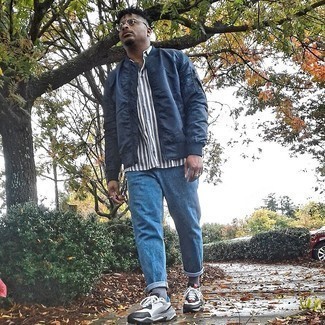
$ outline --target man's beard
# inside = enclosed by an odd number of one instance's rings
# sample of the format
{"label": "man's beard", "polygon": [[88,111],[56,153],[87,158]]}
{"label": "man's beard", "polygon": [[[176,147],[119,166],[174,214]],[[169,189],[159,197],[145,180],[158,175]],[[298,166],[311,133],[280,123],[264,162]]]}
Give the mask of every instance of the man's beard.
{"label": "man's beard", "polygon": [[129,47],[134,45],[135,41],[134,39],[128,39],[124,42],[124,46],[125,46]]}

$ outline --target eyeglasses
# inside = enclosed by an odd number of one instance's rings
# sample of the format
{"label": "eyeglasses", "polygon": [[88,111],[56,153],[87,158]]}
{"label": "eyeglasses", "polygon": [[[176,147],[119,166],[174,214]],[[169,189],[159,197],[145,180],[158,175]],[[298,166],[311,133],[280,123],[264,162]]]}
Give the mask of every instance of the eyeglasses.
{"label": "eyeglasses", "polygon": [[116,25],[116,29],[119,31],[121,31],[124,25],[127,24],[128,26],[132,26],[136,23],[142,23],[148,28],[149,26],[143,21],[137,19],[131,18],[132,19],[128,19],[123,21]]}

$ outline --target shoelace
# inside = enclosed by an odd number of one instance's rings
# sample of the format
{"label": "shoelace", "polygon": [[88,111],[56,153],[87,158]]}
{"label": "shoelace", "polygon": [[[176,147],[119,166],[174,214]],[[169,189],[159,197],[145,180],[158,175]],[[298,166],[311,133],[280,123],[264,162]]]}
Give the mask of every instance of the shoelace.
{"label": "shoelace", "polygon": [[151,295],[153,296],[149,296],[143,299],[140,303],[140,304],[142,307],[146,307],[155,303],[161,300],[163,300],[163,298],[159,297],[155,296],[157,295]]}
{"label": "shoelace", "polygon": [[188,287],[185,293],[186,300],[190,302],[190,301],[194,301],[199,300],[199,292],[201,292],[197,289],[192,287]]}

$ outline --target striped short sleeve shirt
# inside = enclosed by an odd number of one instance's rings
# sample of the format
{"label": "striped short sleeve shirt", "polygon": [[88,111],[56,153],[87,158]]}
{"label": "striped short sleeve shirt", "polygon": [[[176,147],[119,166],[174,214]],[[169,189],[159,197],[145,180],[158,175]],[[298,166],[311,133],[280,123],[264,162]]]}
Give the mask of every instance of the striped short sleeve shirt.
{"label": "striped short sleeve shirt", "polygon": [[126,171],[140,171],[149,170],[155,168],[169,168],[183,165],[186,159],[168,160],[163,160],[159,140],[158,127],[150,85],[145,64],[145,60],[151,49],[151,45],[149,49],[144,52],[143,56],[144,62],[138,73],[138,86],[137,90],[138,96],[137,104],[139,136],[139,144],[137,153],[138,155],[138,163],[124,170]]}

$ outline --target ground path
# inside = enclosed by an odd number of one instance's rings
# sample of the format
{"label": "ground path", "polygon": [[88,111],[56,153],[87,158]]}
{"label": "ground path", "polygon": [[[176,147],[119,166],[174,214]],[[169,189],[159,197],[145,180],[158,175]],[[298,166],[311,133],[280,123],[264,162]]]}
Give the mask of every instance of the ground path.
{"label": "ground path", "polygon": [[[317,297],[325,300],[325,268],[319,268],[304,266],[276,264],[219,263],[215,265],[223,269],[227,277],[214,283],[207,283],[202,288],[205,298],[206,303],[203,311],[196,314],[183,314],[181,296],[171,298],[177,313],[177,318],[167,324],[213,324],[220,325],[245,324],[249,325],[258,324],[266,324],[277,317],[281,318],[298,313],[300,305],[300,299],[306,299],[310,296],[314,303]],[[115,324],[127,324],[126,315],[107,315],[93,322],[94,325]],[[132,309],[138,308],[133,306]]]}

